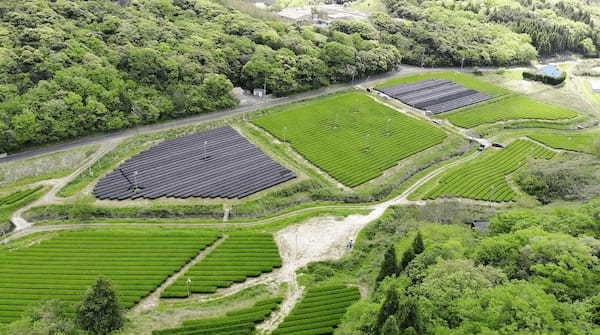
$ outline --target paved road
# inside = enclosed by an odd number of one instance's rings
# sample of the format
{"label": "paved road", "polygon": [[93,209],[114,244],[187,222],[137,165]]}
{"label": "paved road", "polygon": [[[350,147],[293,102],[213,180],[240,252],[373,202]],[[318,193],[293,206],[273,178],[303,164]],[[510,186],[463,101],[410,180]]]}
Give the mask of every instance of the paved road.
{"label": "paved road", "polygon": [[288,97],[277,98],[258,104],[207,114],[151,125],[121,131],[99,136],[79,139],[71,142],[47,146],[42,148],[9,155],[0,159],[0,163],[8,162],[73,148],[80,146],[126,137],[140,133],[145,133],[206,121],[212,120],[232,115],[249,112],[266,108],[285,104],[336,92],[367,82],[385,79],[417,72],[430,71],[434,69],[427,69],[411,66],[402,66],[398,71],[386,73],[357,80],[352,83],[346,83],[332,87],[312,91]]}

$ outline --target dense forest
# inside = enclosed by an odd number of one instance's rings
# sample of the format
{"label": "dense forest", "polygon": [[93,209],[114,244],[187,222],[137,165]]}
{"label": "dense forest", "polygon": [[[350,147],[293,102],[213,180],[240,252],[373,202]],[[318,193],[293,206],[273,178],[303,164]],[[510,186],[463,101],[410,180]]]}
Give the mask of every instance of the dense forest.
{"label": "dense forest", "polygon": [[[538,0],[503,1],[499,2],[474,0],[460,1],[383,0],[390,13],[399,20],[396,25],[403,33],[400,43],[395,43],[400,49],[405,48],[413,51],[413,56],[405,58],[407,62],[442,65],[459,64],[463,62],[469,65],[504,64],[533,59],[538,55],[546,56],[564,52],[575,52],[590,56],[597,56],[597,49],[600,44],[600,33],[598,26],[600,11],[594,5],[584,1]],[[389,32],[386,26],[381,26],[382,31]]]}
{"label": "dense forest", "polygon": [[11,152],[31,145],[44,144],[98,132],[109,131],[157,121],[209,112],[234,106],[236,102],[230,91],[235,85],[250,89],[266,85],[269,93],[283,95],[318,87],[372,73],[388,71],[400,63],[401,57],[395,47],[379,41],[377,34],[356,31],[344,23],[331,30],[315,29],[273,19],[256,18],[215,1],[195,0],[109,1],[30,0],[26,1],[4,1],[0,6],[0,152]]}
{"label": "dense forest", "polygon": [[472,230],[464,225],[466,219],[490,215],[493,208],[467,205],[457,202],[393,208],[383,217],[362,231],[354,252],[342,260],[310,264],[300,279],[307,283],[334,281],[338,278],[355,277],[373,290],[368,299],[352,305],[338,334],[444,334],[448,335],[487,334],[491,335],[526,334],[597,334],[600,323],[600,224],[600,202],[595,200],[583,205],[502,211],[494,214],[488,231]]}

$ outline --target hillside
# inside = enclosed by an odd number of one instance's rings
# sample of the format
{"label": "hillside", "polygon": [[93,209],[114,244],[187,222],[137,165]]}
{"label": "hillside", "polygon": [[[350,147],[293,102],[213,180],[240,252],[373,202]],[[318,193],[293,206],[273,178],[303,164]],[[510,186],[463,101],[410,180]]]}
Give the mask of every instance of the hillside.
{"label": "hillside", "polygon": [[250,89],[266,85],[269,93],[286,95],[373,73],[389,71],[401,61],[395,48],[369,35],[362,36],[298,26],[288,22],[269,20],[274,15],[265,15],[266,19],[261,20],[213,1],[204,0],[146,1],[57,1],[29,0],[0,3],[0,152],[15,151],[31,145],[46,144],[74,137],[215,111],[237,105],[230,92],[235,85]]}

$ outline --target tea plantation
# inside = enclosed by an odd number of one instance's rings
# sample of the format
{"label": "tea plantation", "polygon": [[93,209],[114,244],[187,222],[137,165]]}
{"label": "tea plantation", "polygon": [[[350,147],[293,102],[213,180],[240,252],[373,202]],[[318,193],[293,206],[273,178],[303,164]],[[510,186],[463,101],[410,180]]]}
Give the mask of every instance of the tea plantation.
{"label": "tea plantation", "polygon": [[157,330],[152,332],[152,335],[241,335],[254,334],[255,326],[266,319],[273,311],[277,309],[283,298],[275,298],[273,299],[261,300],[255,303],[254,307],[227,312],[225,316],[221,317],[185,321],[181,327],[169,329]]}
{"label": "tea plantation", "polygon": [[318,335],[323,334],[332,334],[349,306],[360,298],[359,289],[355,287],[335,286],[309,289],[303,298],[286,318],[282,324],[272,333],[273,335],[290,334],[295,334],[299,335],[304,334]]}
{"label": "tea plantation", "polygon": [[87,232],[61,232],[52,238],[36,241],[31,246],[12,249],[0,249],[0,323],[13,321],[19,318],[24,310],[37,303],[50,299],[57,299],[74,304],[79,303],[87,289],[95,282],[98,276],[105,276],[114,284],[124,308],[131,308],[192,259],[203,249],[210,245],[219,237],[215,234],[183,233],[134,233],[85,231]]}
{"label": "tea plantation", "polygon": [[381,175],[385,170],[396,165],[399,161],[442,142],[447,137],[444,132],[425,121],[410,117],[376,102],[371,98],[361,93],[348,93],[316,101],[257,119],[254,123],[270,132],[280,140],[289,142],[292,147],[314,164],[342,183],[350,187],[358,186]]}
{"label": "tea plantation", "polygon": [[473,160],[450,169],[442,175],[436,186],[425,194],[424,199],[434,199],[442,197],[460,197],[479,200],[485,200],[498,202],[515,200],[517,196],[506,180],[507,176],[525,164],[532,158],[549,159],[554,156],[554,152],[528,140],[516,140],[504,149],[488,154],[484,152],[484,155]]}
{"label": "tea plantation", "polygon": [[[193,266],[172,285],[162,293],[162,298],[182,298],[187,297],[189,293],[214,293],[219,288],[228,287],[235,283],[244,281],[249,277],[256,277],[266,272],[270,272],[275,268],[280,267],[282,263],[277,246],[271,234],[249,233],[236,233],[231,235],[205,258]],[[188,293],[187,279],[191,280]]]}
{"label": "tea plantation", "polygon": [[521,95],[513,95],[501,98],[500,99],[479,104],[449,113],[439,115],[440,118],[446,118],[455,125],[464,128],[472,128],[483,124],[509,120],[524,119],[557,120],[575,118],[577,113],[569,109],[557,106],[546,104]]}

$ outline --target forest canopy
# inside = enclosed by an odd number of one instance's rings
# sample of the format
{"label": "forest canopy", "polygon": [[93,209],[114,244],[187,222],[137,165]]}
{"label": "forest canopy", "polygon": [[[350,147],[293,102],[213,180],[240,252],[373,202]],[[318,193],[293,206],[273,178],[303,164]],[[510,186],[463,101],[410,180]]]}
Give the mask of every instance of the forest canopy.
{"label": "forest canopy", "polygon": [[379,34],[372,27],[340,23],[332,29],[316,29],[273,19],[259,19],[209,0],[128,0],[112,1],[28,0],[3,2],[0,6],[0,152],[16,151],[28,146],[44,144],[80,136],[233,107],[237,103],[231,93],[232,87],[239,86],[249,89],[266,85],[269,93],[283,95],[324,86],[336,81],[342,81],[368,74],[388,71],[400,64],[401,56],[395,47],[379,40]]}

